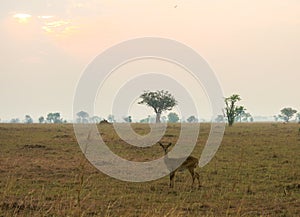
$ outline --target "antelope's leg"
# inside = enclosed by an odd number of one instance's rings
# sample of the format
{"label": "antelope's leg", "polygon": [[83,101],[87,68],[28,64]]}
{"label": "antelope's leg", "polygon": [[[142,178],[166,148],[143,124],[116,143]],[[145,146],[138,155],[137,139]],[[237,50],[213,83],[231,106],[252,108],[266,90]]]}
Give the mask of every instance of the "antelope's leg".
{"label": "antelope's leg", "polygon": [[174,171],[170,173],[170,188],[173,188],[174,186],[174,182],[175,172],[177,171]]}
{"label": "antelope's leg", "polygon": [[194,168],[188,168],[188,170],[190,173],[192,177],[192,188],[194,183],[195,177],[195,173]]}
{"label": "antelope's leg", "polygon": [[200,189],[201,185],[200,180],[200,176],[198,172],[195,172],[195,178],[197,178],[198,182],[198,186]]}

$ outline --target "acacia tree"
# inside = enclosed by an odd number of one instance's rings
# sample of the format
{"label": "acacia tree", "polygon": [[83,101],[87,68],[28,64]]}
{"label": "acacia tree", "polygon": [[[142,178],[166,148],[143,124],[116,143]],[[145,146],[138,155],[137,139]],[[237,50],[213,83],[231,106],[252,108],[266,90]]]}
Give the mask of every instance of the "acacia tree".
{"label": "acacia tree", "polygon": [[284,120],[285,122],[289,122],[289,121],[294,115],[295,114],[297,113],[297,110],[293,109],[289,107],[290,108],[285,108],[281,109],[280,113],[281,112],[280,116],[279,114],[278,117]]}
{"label": "acacia tree", "polygon": [[142,99],[138,104],[144,104],[148,106],[153,108],[155,113],[156,113],[156,123],[161,123],[160,118],[163,111],[172,110],[172,109],[176,104],[177,106],[177,102],[175,99],[168,91],[160,90],[154,92],[146,91],[139,97]]}
{"label": "acacia tree", "polygon": [[89,114],[88,113],[84,111],[81,111],[76,114],[78,118],[77,117],[77,122],[80,123],[88,123],[89,122],[88,117],[89,119]]}
{"label": "acacia tree", "polygon": [[188,118],[187,119],[188,122],[190,123],[194,123],[198,122],[198,119],[193,115]]}
{"label": "acacia tree", "polygon": [[229,126],[232,126],[234,123],[237,117],[244,112],[245,112],[246,109],[242,106],[237,106],[236,103],[241,100],[240,96],[236,94],[233,94],[232,96],[225,98],[225,103],[226,107],[225,108],[225,115],[227,118]]}
{"label": "acacia tree", "polygon": [[28,124],[34,123],[33,122],[33,120],[30,115],[25,115],[25,119],[24,122]]}

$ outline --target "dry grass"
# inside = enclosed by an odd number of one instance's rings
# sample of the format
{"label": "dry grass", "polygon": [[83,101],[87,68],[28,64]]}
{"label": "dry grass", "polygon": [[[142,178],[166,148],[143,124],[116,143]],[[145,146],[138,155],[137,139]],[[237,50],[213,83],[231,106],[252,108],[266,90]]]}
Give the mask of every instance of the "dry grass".
{"label": "dry grass", "polygon": [[[222,145],[214,159],[205,167],[199,170],[203,187],[199,189],[190,189],[191,179],[187,171],[177,174],[174,189],[170,190],[168,186],[168,177],[155,181],[144,183],[128,183],[113,179],[96,170],[84,157],[78,146],[74,136],[72,125],[44,125],[0,124],[0,216],[300,216],[300,145],[299,124],[294,124],[268,123],[264,124],[238,124],[226,129]],[[113,130],[111,125],[100,125],[99,131],[108,145],[114,152],[127,159],[137,161],[150,160],[162,156],[162,150],[158,145],[148,148],[140,148],[132,147],[120,140]],[[203,124],[201,128],[200,136],[193,155],[199,158],[209,131],[209,124]],[[180,130],[179,125],[169,125],[163,141],[175,143]],[[134,129],[142,135],[150,131],[148,125],[134,124]]]}

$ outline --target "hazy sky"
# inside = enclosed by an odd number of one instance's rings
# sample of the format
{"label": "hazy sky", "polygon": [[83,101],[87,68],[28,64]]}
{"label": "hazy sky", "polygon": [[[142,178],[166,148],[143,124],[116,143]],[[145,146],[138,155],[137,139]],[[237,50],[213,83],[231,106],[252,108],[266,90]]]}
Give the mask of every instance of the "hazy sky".
{"label": "hazy sky", "polygon": [[[170,38],[186,44],[196,50],[202,57],[206,59],[217,75],[226,96],[236,93],[240,94],[243,100],[241,104],[245,105],[249,112],[253,115],[277,115],[282,107],[290,106],[300,111],[300,94],[298,90],[300,77],[300,0],[294,0],[229,0],[225,1],[219,0],[204,1],[200,0],[153,0],[149,1],[139,0],[116,1],[106,0],[32,0],[23,1],[11,0],[4,3],[0,9],[0,44],[1,48],[0,71],[0,95],[1,103],[0,118],[5,121],[17,117],[24,120],[25,114],[29,114],[35,119],[50,112],[59,111],[65,119],[70,119],[72,115],[72,104],[76,86],[82,72],[95,56],[113,45],[126,40],[138,37],[153,36]],[[98,114],[103,117],[108,114]]]}

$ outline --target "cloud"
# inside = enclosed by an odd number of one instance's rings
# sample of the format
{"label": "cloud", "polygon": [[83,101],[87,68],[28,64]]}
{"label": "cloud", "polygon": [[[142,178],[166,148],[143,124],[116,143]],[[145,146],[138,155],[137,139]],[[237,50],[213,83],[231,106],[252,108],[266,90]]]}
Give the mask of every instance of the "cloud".
{"label": "cloud", "polygon": [[72,26],[72,22],[71,20],[57,19],[53,19],[55,20],[46,21],[42,23],[42,29],[48,33],[50,34],[54,34],[56,36],[61,36],[68,35],[73,29],[77,29],[76,28],[75,26]]}
{"label": "cloud", "polygon": [[83,1],[73,0],[28,0],[24,1],[14,0],[10,0],[1,6],[0,11],[0,18],[9,15],[7,14],[24,13],[31,14],[34,16],[58,16],[64,18],[74,16],[78,17],[79,16],[88,16],[99,15],[102,7],[102,3],[96,0],[87,0]]}

